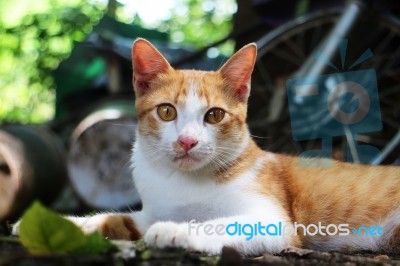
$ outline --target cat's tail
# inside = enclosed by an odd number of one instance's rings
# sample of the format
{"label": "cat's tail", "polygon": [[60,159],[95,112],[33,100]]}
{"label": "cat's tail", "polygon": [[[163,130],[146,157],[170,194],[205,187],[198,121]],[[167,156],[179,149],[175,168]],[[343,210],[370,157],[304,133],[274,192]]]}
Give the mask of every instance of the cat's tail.
{"label": "cat's tail", "polygon": [[400,208],[399,206],[392,214],[388,216],[384,222],[383,223],[382,222],[384,231],[383,235],[378,242],[378,245],[380,249],[391,252],[395,253],[399,253],[400,251]]}
{"label": "cat's tail", "polygon": [[[358,234],[356,233],[350,233],[349,235],[339,236],[334,236],[329,238],[321,239],[319,241],[309,242],[307,248],[312,248],[327,251],[342,251],[347,252],[364,250],[375,251],[384,251],[394,253],[400,252],[400,207],[393,212],[384,220],[378,223],[372,232],[370,228],[368,232],[363,230],[363,232]],[[377,230],[378,226],[383,230],[381,232]]]}

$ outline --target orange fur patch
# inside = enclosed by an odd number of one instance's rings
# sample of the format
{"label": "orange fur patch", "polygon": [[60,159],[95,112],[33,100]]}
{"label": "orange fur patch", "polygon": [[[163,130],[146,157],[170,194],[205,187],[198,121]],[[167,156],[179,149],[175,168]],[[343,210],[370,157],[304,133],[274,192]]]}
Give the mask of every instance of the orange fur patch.
{"label": "orange fur patch", "polygon": [[[333,161],[332,168],[304,168],[299,165],[299,158],[283,155],[274,155],[277,160],[274,165],[266,165],[260,179],[261,193],[274,196],[288,212],[293,222],[301,223],[305,225],[321,223],[325,225],[330,224],[349,224],[350,228],[356,228],[363,225],[368,226],[377,225],[382,222],[395,210],[400,207],[400,171],[399,167],[359,165]],[[315,242],[317,238],[325,238],[321,236],[299,236],[304,245]]]}
{"label": "orange fur patch", "polygon": [[137,240],[141,238],[141,235],[135,224],[135,223],[131,217],[127,215],[109,215],[99,227],[99,231],[106,237],[110,239]]}

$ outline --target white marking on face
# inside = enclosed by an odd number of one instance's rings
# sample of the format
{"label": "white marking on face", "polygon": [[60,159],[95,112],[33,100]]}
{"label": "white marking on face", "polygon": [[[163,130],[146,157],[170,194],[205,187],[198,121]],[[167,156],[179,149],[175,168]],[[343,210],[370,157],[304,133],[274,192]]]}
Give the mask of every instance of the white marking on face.
{"label": "white marking on face", "polygon": [[180,135],[185,135],[185,136],[194,138],[200,141],[201,139],[204,128],[203,115],[205,107],[198,96],[196,92],[197,85],[195,82],[191,82],[187,97],[186,98],[186,105],[181,107],[181,115],[178,120],[177,125],[178,130]]}
{"label": "white marking on face", "polygon": [[183,136],[195,139],[199,143],[187,152],[188,158],[185,158],[185,165],[190,164],[190,167],[185,167],[189,170],[193,170],[198,169],[204,166],[209,162],[209,158],[212,151],[211,147],[215,146],[216,136],[215,130],[211,127],[207,127],[204,123],[204,116],[207,110],[207,104],[206,100],[199,97],[197,93],[197,88],[198,84],[193,80],[189,84],[188,93],[186,96],[186,100],[184,105],[179,105],[175,106],[178,113],[176,121],[162,125],[162,132],[161,145],[167,147],[169,159],[179,168],[179,162],[177,162],[177,157],[180,157],[174,149],[174,145],[176,145],[179,136]]}

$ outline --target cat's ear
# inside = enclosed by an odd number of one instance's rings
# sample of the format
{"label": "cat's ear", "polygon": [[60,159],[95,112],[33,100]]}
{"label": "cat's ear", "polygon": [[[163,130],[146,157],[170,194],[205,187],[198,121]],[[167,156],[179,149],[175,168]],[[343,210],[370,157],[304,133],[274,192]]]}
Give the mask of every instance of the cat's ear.
{"label": "cat's ear", "polygon": [[249,95],[250,89],[251,76],[254,66],[257,54],[257,48],[255,42],[247,45],[242,48],[237,52],[221,67],[219,71],[224,80],[229,90],[232,90],[236,98],[241,101],[246,102]]}
{"label": "cat's ear", "polygon": [[171,67],[167,60],[161,54],[151,43],[144,39],[138,38],[134,43],[132,49],[133,80],[134,89],[137,96],[143,95],[148,91],[150,83],[158,74],[167,72]]}

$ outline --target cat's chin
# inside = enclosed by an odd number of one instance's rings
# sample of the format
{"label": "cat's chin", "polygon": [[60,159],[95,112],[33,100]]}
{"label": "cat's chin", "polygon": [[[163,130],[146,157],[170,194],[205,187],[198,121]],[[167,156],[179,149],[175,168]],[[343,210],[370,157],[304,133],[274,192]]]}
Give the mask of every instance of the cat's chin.
{"label": "cat's chin", "polygon": [[197,170],[203,166],[204,164],[203,160],[194,156],[187,154],[184,155],[176,157],[173,159],[173,163],[180,169],[186,171],[190,171]]}

